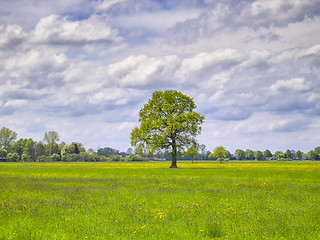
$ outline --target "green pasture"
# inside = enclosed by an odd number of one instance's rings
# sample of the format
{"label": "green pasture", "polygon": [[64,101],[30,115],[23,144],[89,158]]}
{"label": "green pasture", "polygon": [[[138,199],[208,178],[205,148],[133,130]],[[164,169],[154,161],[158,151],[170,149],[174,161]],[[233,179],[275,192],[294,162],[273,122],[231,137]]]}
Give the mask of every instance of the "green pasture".
{"label": "green pasture", "polygon": [[225,164],[211,163],[178,163],[178,169],[169,169],[170,162],[159,163],[0,163],[0,239],[153,239],[314,239],[320,239],[320,162],[232,162]]}

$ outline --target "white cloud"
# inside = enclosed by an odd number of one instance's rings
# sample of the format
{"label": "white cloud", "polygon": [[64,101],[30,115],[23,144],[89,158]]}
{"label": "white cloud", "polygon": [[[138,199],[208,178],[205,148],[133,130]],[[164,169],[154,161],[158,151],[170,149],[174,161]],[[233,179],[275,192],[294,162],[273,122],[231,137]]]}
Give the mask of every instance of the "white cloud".
{"label": "white cloud", "polygon": [[240,61],[241,60],[241,56],[237,50],[233,49],[219,49],[215,51],[210,53],[205,52],[197,54],[194,58],[184,59],[182,63],[182,71],[185,72],[187,71],[192,72],[198,71],[209,67],[215,67],[215,65],[227,64]]}
{"label": "white cloud", "polygon": [[171,81],[174,72],[178,65],[180,61],[176,56],[167,56],[155,58],[144,56],[146,55],[140,55],[138,56],[131,56],[120,62],[112,64],[106,69],[107,76],[114,79],[121,87],[134,87],[145,86],[154,83],[154,81],[160,80],[162,82]]}
{"label": "white cloud", "polygon": [[101,11],[105,11],[109,9],[113,6],[119,3],[123,3],[129,1],[127,0],[100,0],[95,2],[94,1],[94,6],[96,11],[100,12]]}
{"label": "white cloud", "polygon": [[102,104],[118,106],[120,105],[124,105],[138,97],[139,98],[143,93],[143,91],[135,90],[136,89],[115,88],[104,88],[97,92],[91,97],[89,98],[89,102],[93,104]]}
{"label": "white cloud", "polygon": [[164,32],[178,22],[182,22],[188,19],[193,18],[198,16],[201,10],[195,9],[176,9],[174,10],[165,10],[149,12],[139,12],[135,14],[124,15],[113,19],[113,23],[117,26],[121,28],[130,28],[136,31],[144,29],[150,32],[157,32],[162,33]]}
{"label": "white cloud", "polygon": [[11,100],[7,101],[4,105],[4,107],[12,107],[16,108],[25,106],[28,102],[27,100],[21,99],[17,99],[15,100]]}
{"label": "white cloud", "polygon": [[257,112],[249,118],[238,123],[234,125],[233,131],[238,132],[245,134],[251,135],[262,134],[268,134],[271,132],[301,132],[308,128],[311,122],[302,115],[300,114],[294,114],[294,113],[287,115],[282,116],[277,114],[272,114],[265,112]]}
{"label": "white cloud", "polygon": [[113,29],[108,25],[107,20],[102,17],[97,15],[93,15],[89,18],[84,20],[76,21],[72,21],[65,17],[53,14],[47,17],[41,19],[37,25],[33,34],[34,36],[34,41],[42,43],[61,44],[88,44],[94,42],[116,42],[121,40],[117,35],[117,31]]}
{"label": "white cloud", "polygon": [[298,92],[301,91],[305,91],[310,89],[310,87],[304,78],[293,78],[289,80],[280,80],[270,86],[270,90],[275,93],[278,93],[282,91],[289,90],[293,90]]}
{"label": "white cloud", "polygon": [[319,57],[320,55],[320,44],[316,44],[318,45],[311,46],[311,47],[301,51],[299,55],[298,53],[298,57],[304,57],[312,55]]}
{"label": "white cloud", "polygon": [[241,14],[246,20],[254,19],[251,24],[256,25],[267,25],[269,26],[274,24],[283,26],[291,22],[302,21],[306,15],[315,13],[319,10],[319,6],[316,1],[310,0],[294,0],[290,1],[282,0],[256,0],[251,3],[247,8],[244,8]]}
{"label": "white cloud", "polygon": [[0,48],[4,47],[9,49],[15,46],[20,44],[26,36],[26,34],[23,30],[21,26],[14,24],[15,25],[10,25],[6,26],[0,25]]}

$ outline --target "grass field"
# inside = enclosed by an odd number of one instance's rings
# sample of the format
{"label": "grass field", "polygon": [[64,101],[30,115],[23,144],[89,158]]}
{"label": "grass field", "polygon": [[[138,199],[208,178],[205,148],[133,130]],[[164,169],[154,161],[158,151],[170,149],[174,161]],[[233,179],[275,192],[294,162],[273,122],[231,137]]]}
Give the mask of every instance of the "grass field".
{"label": "grass field", "polygon": [[0,239],[150,239],[316,239],[320,239],[320,162],[262,162],[221,164],[213,163],[178,163],[179,169],[169,169],[170,162],[163,163],[0,163]]}

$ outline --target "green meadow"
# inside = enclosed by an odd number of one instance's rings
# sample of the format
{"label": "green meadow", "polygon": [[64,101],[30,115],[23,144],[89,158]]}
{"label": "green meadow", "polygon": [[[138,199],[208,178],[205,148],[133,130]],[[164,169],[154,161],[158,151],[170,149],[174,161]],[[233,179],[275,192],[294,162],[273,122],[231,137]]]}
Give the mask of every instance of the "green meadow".
{"label": "green meadow", "polygon": [[151,163],[0,163],[0,239],[153,239],[320,239],[320,162],[232,162],[225,164],[210,162],[192,163],[178,162],[178,169],[169,169],[170,162]]}

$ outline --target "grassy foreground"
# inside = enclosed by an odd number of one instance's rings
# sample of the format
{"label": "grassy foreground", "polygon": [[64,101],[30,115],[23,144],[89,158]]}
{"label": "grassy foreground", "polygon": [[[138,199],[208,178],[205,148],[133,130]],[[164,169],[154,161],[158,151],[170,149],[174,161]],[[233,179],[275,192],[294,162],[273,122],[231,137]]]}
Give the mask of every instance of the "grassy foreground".
{"label": "grassy foreground", "polygon": [[320,163],[315,162],[285,163],[278,162],[230,163],[226,164],[208,163],[178,163],[179,169],[168,169],[170,163],[164,163],[0,163],[0,239],[150,239],[316,239],[320,239]]}

